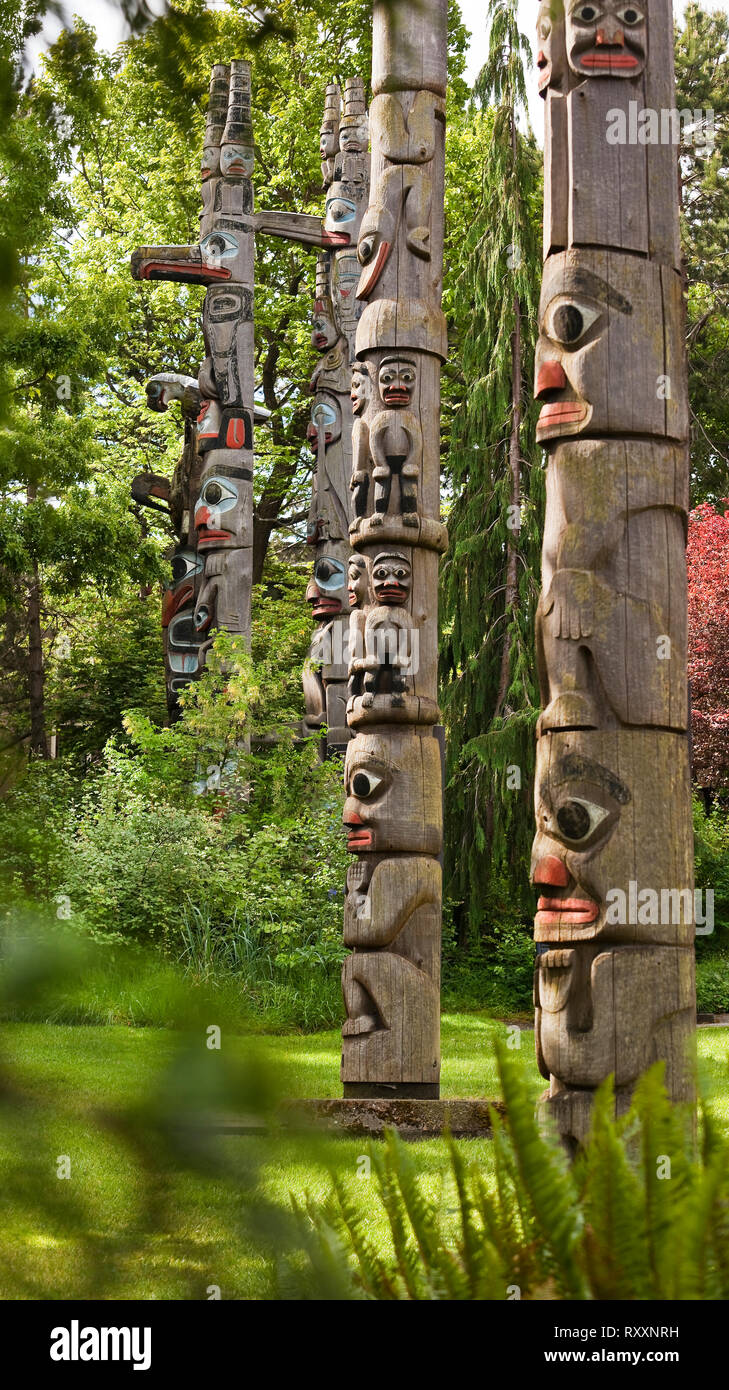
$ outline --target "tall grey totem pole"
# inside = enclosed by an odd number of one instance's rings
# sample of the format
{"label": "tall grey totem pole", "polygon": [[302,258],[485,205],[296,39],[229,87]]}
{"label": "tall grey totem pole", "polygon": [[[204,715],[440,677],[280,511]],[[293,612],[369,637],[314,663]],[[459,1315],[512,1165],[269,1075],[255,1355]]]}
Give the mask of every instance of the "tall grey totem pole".
{"label": "tall grey totem pole", "polygon": [[[178,543],[173,553],[173,577],[163,608],[166,643],[168,698],[172,710],[179,690],[199,673],[216,628],[249,638],[252,573],[254,378],[253,328],[254,238],[252,173],[253,155],[250,65],[242,60],[213,67],[202,163],[202,204],[199,242],[193,245],[142,247],[132,255],[132,276],[138,280],[162,280],[206,286],[203,326],[206,354],[197,381],[168,375],[154,378],[148,389],[148,404],[164,410],[170,397],[178,396],[197,418],[188,441],[190,456],[179,505]],[[143,501],[144,483],[135,479],[136,494]]]}
{"label": "tall grey totem pole", "polygon": [[346,755],[344,821],[355,860],[348,873],[343,938],[352,951],[342,970],[347,1019],[343,1027],[342,1070],[345,1096],[438,1097],[440,1068],[439,1019],[442,812],[440,747],[437,738],[437,582],[439,557],[448,543],[439,515],[440,441],[440,370],[448,348],[441,299],[443,240],[447,0],[374,0],[370,202],[359,229],[357,297],[365,306],[357,327],[352,397],[355,416],[351,483],[354,501],[349,572],[351,609],[348,723],[353,733]]}
{"label": "tall grey totem pole", "polygon": [[534,391],[542,405],[536,435],[547,453],[547,500],[537,638],[542,710],[538,726],[533,877],[537,892],[536,1044],[540,1069],[550,1083],[542,1104],[570,1149],[582,1141],[588,1127],[594,1089],[614,1072],[617,1114],[626,1110],[636,1077],[657,1058],[665,1060],[668,1091],[676,1101],[691,1100],[692,1082],[687,1050],[694,1022],[692,853],[686,664],[687,612],[684,550],[688,507],[687,396],[678,223],[678,175],[675,145],[630,142],[630,102],[660,117],[675,107],[671,0],[599,0],[544,0],[538,16],[538,83],[545,102],[544,265]]}
{"label": "tall grey totem pole", "polygon": [[326,724],[326,752],[343,752],[350,735],[346,720],[349,627],[347,571],[351,549],[349,533],[353,515],[353,492],[351,486],[353,411],[351,383],[357,325],[363,306],[356,294],[361,268],[357,259],[357,240],[369,193],[368,123],[362,79],[355,77],[345,81],[343,100],[338,83],[327,86],[320,144],[326,199],[323,232],[328,244],[317,259],[312,342],[320,356],[311,380],[312,404],[308,438],[316,463],[306,538],[314,553],[314,567],[306,595],[316,626],[303,681],[307,703],[306,724],[311,732]]}

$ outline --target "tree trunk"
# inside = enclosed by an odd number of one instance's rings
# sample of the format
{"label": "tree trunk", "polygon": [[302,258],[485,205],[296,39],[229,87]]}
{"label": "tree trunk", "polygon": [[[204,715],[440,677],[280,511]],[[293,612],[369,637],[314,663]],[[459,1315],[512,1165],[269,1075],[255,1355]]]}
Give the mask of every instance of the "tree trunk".
{"label": "tree trunk", "polygon": [[41,623],[40,584],[37,563],[29,580],[28,595],[28,638],[29,646],[28,669],[28,683],[31,727],[30,742],[31,753],[45,758],[49,757],[45,723],[44,682],[44,671]]}

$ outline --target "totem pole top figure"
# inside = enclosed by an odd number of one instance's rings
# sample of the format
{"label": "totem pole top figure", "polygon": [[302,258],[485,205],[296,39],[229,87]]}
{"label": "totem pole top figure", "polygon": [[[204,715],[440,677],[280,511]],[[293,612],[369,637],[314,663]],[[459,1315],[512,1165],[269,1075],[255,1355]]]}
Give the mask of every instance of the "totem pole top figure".
{"label": "totem pole top figure", "polygon": [[325,189],[335,178],[335,157],[339,149],[339,126],[341,106],[341,95],[339,85],[333,81],[326,88],[324,111],[320,131],[320,142],[319,146],[321,161],[322,179]]}

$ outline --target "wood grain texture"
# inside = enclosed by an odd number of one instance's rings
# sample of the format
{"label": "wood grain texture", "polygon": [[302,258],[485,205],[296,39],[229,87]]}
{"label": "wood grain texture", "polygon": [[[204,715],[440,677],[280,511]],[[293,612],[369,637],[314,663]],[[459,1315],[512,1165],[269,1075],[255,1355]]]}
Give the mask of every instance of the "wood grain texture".
{"label": "wood grain texture", "polygon": [[352,389],[354,412],[351,488],[354,514],[349,530],[357,558],[350,564],[351,640],[347,717],[355,736],[346,751],[344,820],[350,851],[361,857],[349,875],[344,941],[354,948],[342,971],[348,1018],[343,1030],[342,1080],[376,1096],[383,1085],[437,1087],[439,1076],[439,974],[441,909],[442,781],[440,744],[432,732],[437,722],[437,559],[448,543],[440,515],[440,368],[447,349],[445,318],[441,309],[446,48],[444,0],[409,0],[394,6],[375,0],[371,129],[371,194],[359,227],[357,254],[361,270],[356,292],[363,310],[357,326]]}
{"label": "wood grain texture", "polygon": [[611,0],[598,7],[544,0],[538,15],[537,79],[545,102],[544,266],[534,388],[541,407],[536,436],[547,451],[547,498],[536,643],[542,710],[538,723],[532,879],[537,897],[535,997],[537,1057],[549,1085],[540,1112],[573,1153],[588,1134],[594,1089],[612,1072],[616,1114],[626,1113],[636,1078],[656,1060],[665,1061],[667,1089],[674,1102],[692,1102],[693,1086],[688,1050],[695,1019],[693,849],[686,668],[687,623],[685,549],[689,484],[687,384],[678,231],[677,150],[670,137],[674,90],[672,10],[668,0],[627,8]]}

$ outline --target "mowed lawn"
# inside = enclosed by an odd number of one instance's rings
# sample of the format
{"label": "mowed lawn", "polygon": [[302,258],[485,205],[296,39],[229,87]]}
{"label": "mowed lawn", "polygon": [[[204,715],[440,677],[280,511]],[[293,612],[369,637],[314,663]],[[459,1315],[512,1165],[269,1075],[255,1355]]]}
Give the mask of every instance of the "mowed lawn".
{"label": "mowed lawn", "polygon": [[[373,1178],[366,1175],[369,1142],[273,1131],[265,1134],[209,1136],[201,1113],[261,1112],[274,1107],[277,1096],[339,1096],[339,1032],[254,1038],[222,1032],[219,1050],[210,1048],[204,1032],[183,1037],[168,1030],[11,1023],[0,1028],[0,1298],[211,1298],[262,1299],[276,1295],[287,1234],[280,1217],[291,1210],[291,1196],[324,1200],[336,1172],[363,1201],[371,1239],[384,1249],[388,1244],[387,1224],[376,1200]],[[492,1043],[506,1026],[485,1016],[467,1014],[444,1016],[442,1095],[495,1097],[498,1093]],[[722,1126],[729,1130],[729,1029],[699,1029],[700,1084]],[[448,1176],[446,1143],[439,1139],[409,1146],[426,1192],[437,1199],[446,1224],[456,1201]],[[526,1080],[535,1097],[544,1086],[534,1061],[533,1032],[523,1030],[520,1049]],[[488,1175],[492,1167],[489,1141],[458,1141],[465,1156]]]}

